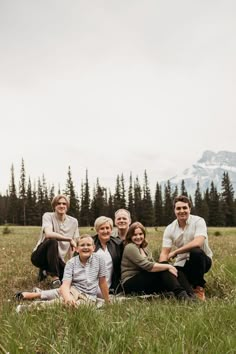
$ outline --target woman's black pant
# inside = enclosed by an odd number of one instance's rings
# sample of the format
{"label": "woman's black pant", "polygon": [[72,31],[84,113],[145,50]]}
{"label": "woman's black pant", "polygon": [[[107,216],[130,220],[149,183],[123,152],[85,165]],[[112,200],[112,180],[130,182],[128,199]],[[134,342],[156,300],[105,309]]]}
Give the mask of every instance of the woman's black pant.
{"label": "woman's black pant", "polygon": [[142,271],[126,281],[123,285],[124,292],[127,294],[148,294],[161,293],[166,291],[170,292],[174,292],[175,296],[178,296],[181,292],[185,290],[180,283],[177,277],[176,277],[168,271],[155,272]]}
{"label": "woman's black pant", "polygon": [[54,276],[58,276],[60,280],[62,280],[65,264],[65,262],[60,258],[58,250],[58,241],[54,239],[48,239],[42,242],[32,254],[31,257],[31,261],[33,265],[43,270],[46,270],[50,275]]}
{"label": "woman's black pant", "polygon": [[206,255],[203,250],[198,247],[194,248],[190,251],[190,256],[189,261],[188,259],[183,267],[177,266],[176,267],[178,270],[184,273],[188,281],[193,287],[194,289],[197,285],[198,286],[204,287],[205,283],[204,276],[204,274],[208,272],[211,267],[212,263],[212,262],[211,258]]}

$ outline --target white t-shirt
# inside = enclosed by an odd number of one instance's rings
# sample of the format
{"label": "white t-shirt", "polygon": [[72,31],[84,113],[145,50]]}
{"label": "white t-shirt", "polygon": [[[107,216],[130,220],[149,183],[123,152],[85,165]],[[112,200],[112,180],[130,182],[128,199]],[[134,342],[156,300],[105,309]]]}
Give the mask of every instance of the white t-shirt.
{"label": "white t-shirt", "polygon": [[[173,245],[179,248],[185,245],[191,241],[198,236],[204,236],[205,238],[203,246],[201,247],[205,254],[211,258],[213,254],[208,244],[208,237],[206,224],[204,219],[198,216],[194,215],[190,215],[187,221],[185,228],[183,230],[179,225],[177,219],[167,226],[164,232],[163,239],[162,247],[171,248]],[[176,260],[174,264],[176,266],[184,266],[185,262],[189,259],[189,252],[185,252],[187,253],[182,253],[177,255]]]}
{"label": "white t-shirt", "polygon": [[[101,255],[105,260],[106,268],[107,272],[106,275],[106,279],[108,287],[109,289],[112,283],[113,265],[112,258],[109,252],[107,246],[105,250],[103,248],[99,248],[96,253],[97,254]],[[98,288],[98,292],[97,296],[100,297],[102,297],[101,291],[99,287]]]}
{"label": "white t-shirt", "polygon": [[[52,227],[53,231],[60,234],[64,236],[64,237],[73,238],[79,237],[78,220],[73,217],[66,215],[63,223],[56,217],[56,213],[54,212],[47,212],[43,215],[42,222],[42,226],[40,236],[38,241],[33,251],[35,251],[40,244],[44,241],[45,237],[45,233],[44,231],[46,227]],[[70,242],[64,241],[58,241],[58,249],[60,257],[64,260],[65,257],[69,250],[70,246]]]}

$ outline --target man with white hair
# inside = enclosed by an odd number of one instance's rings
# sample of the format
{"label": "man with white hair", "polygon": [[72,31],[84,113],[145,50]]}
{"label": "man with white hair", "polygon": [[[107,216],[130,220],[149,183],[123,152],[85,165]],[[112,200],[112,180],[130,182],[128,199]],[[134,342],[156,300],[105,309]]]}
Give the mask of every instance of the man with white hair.
{"label": "man with white hair", "polygon": [[130,225],[131,223],[131,217],[130,213],[127,209],[121,208],[123,209],[118,209],[115,213],[115,225],[117,228],[113,233],[112,235],[118,237],[123,241],[124,241]]}

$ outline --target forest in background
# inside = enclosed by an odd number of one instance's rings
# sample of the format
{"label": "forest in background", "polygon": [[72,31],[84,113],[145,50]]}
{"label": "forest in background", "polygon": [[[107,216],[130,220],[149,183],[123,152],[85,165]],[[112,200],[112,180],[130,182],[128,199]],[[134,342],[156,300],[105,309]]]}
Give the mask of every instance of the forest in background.
{"label": "forest in background", "polygon": [[232,184],[227,172],[223,173],[221,184],[221,191],[218,191],[213,182],[205,191],[201,191],[199,182],[196,183],[196,188],[194,196],[188,195],[183,179],[179,190],[177,186],[172,186],[169,181],[162,187],[157,181],[154,193],[150,190],[147,172],[145,172],[141,183],[137,175],[134,179],[131,172],[128,183],[124,179],[123,174],[117,175],[114,193],[108,188],[101,185],[98,177],[94,186],[90,187],[88,176],[88,170],[86,170],[85,181],[81,180],[81,185],[80,192],[76,191],[70,166],[68,168],[67,179],[65,183],[65,188],[56,190],[54,185],[48,186],[45,176],[38,178],[37,183],[32,184],[31,177],[27,178],[23,159],[22,158],[19,182],[16,184],[14,172],[14,166],[12,165],[9,187],[5,195],[0,194],[0,225],[15,225],[32,226],[41,224],[42,216],[46,211],[51,211],[51,201],[54,196],[61,193],[67,195],[70,200],[70,207],[68,214],[78,219],[80,226],[92,226],[95,220],[98,216],[105,215],[114,218],[114,212],[120,208],[126,208],[131,212],[132,221],[138,220],[146,226],[165,226],[174,220],[173,204],[173,200],[176,196],[181,194],[189,197],[192,204],[192,209],[191,213],[201,216],[205,219],[208,226],[236,226],[236,201]]}

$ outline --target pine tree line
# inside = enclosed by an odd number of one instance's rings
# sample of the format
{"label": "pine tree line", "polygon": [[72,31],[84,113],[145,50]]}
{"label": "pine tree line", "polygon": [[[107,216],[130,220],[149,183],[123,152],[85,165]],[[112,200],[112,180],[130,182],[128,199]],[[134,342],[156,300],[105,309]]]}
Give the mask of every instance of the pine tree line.
{"label": "pine tree line", "polygon": [[77,218],[80,226],[88,226],[93,225],[94,221],[98,216],[105,215],[113,218],[115,210],[122,208],[126,208],[130,211],[132,218],[132,222],[138,220],[146,226],[165,226],[174,220],[173,203],[173,199],[180,194],[188,196],[193,204],[192,213],[203,217],[209,226],[236,226],[236,201],[234,198],[234,191],[227,171],[223,175],[221,185],[223,189],[219,193],[212,181],[211,186],[205,191],[201,193],[199,182],[197,182],[194,197],[188,195],[183,179],[179,191],[177,186],[173,188],[169,181],[162,187],[157,181],[154,198],[153,200],[148,179],[147,172],[144,171],[143,183],[140,183],[138,175],[134,179],[131,172],[127,189],[123,174],[117,176],[115,188],[113,195],[110,190],[100,185],[98,177],[91,193],[88,177],[88,172],[86,169],[85,181],[81,182],[80,197],[75,189],[70,166],[69,166],[65,189],[55,191],[54,185],[48,187],[44,176],[38,178],[37,183],[32,184],[30,177],[26,181],[26,174],[24,164],[24,160],[22,159],[18,192],[16,186],[14,172],[14,166],[11,167],[11,177],[9,187],[6,195],[0,195],[0,224],[31,225],[40,225],[43,213],[51,210],[51,201],[54,195],[62,193],[67,195],[70,199],[70,208],[68,214]]}

